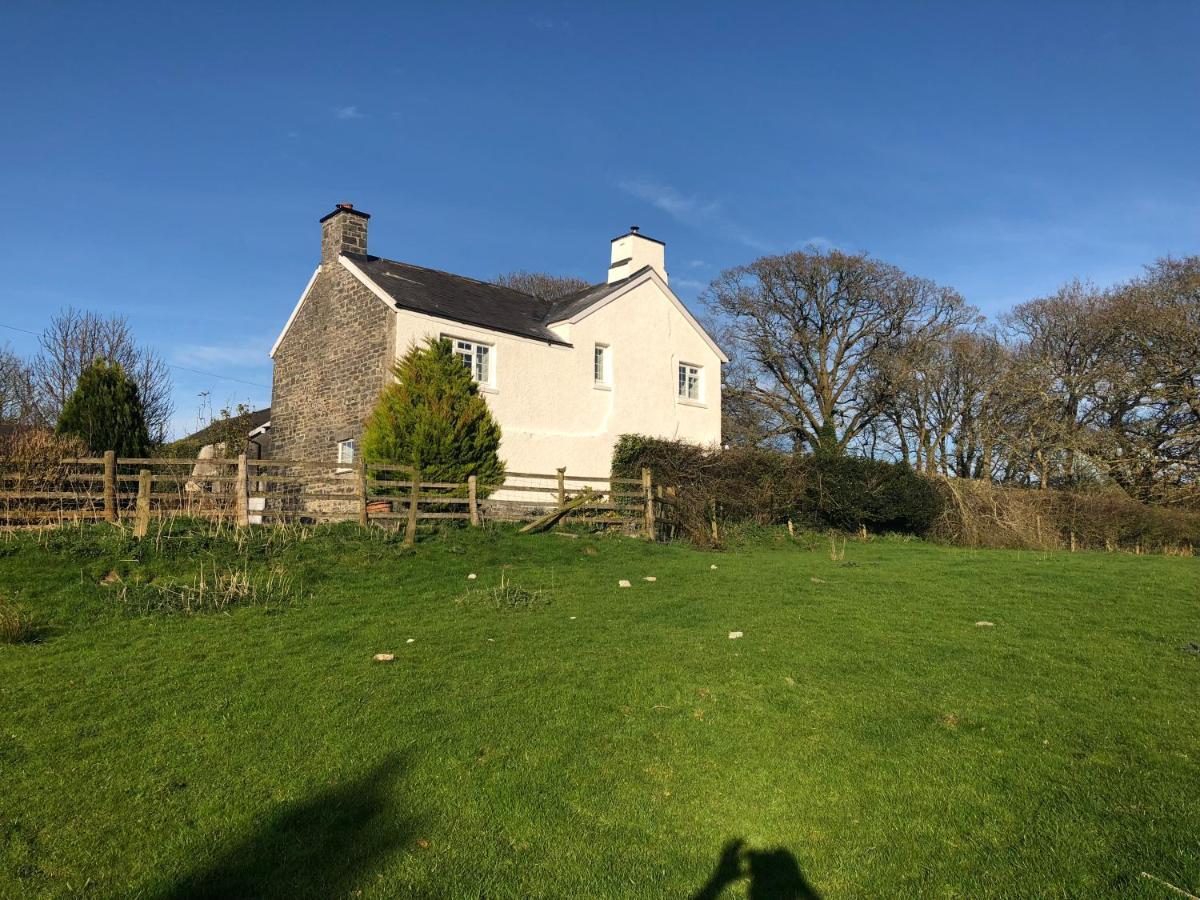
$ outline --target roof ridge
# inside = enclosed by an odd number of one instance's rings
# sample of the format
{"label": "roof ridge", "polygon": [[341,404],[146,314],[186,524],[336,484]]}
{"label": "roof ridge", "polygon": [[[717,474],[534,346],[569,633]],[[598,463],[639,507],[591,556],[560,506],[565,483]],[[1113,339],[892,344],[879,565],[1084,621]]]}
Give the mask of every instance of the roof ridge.
{"label": "roof ridge", "polygon": [[506,291],[534,301],[541,304],[551,304],[555,301],[547,301],[509,286],[464,275],[446,270],[442,270],[407,262],[366,254],[343,253],[347,256],[365,258],[369,260],[387,263],[469,281],[478,284]]}

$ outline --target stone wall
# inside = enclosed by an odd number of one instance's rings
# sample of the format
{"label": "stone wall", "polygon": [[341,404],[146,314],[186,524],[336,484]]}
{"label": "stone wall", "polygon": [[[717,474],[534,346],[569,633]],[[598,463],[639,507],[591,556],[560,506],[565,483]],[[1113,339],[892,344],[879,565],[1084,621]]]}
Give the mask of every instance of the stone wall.
{"label": "stone wall", "polygon": [[276,351],[274,358],[271,422],[273,454],[276,458],[335,461],[337,441],[360,438],[364,422],[390,376],[395,338],[394,313],[338,262],[324,263],[309,294]]}

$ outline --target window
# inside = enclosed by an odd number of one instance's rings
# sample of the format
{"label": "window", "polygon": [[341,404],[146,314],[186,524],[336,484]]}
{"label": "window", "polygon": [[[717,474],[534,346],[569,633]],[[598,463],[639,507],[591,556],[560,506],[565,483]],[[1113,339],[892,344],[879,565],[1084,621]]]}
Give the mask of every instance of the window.
{"label": "window", "polygon": [[344,440],[337,443],[337,463],[344,465],[348,465],[354,463],[357,446],[356,440]]}
{"label": "window", "polygon": [[610,361],[609,346],[597,343],[594,349],[594,381],[596,385],[608,386],[611,382]]}
{"label": "window", "polygon": [[491,349],[490,345],[444,336],[447,340],[451,341],[454,352],[463,362],[476,381],[485,384],[492,384],[491,357]]}
{"label": "window", "polygon": [[701,367],[685,363],[680,363],[678,369],[678,398],[699,402],[701,398]]}

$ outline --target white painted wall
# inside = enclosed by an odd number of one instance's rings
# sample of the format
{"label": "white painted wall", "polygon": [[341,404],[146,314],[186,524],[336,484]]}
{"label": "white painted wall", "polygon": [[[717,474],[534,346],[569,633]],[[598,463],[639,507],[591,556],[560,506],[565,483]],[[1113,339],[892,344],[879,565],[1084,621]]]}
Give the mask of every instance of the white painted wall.
{"label": "white painted wall", "polygon": [[[443,334],[492,344],[494,384],[480,388],[503,432],[501,454],[509,471],[547,473],[565,465],[570,475],[603,476],[609,473],[613,445],[620,434],[632,432],[715,445],[720,439],[720,357],[665,292],[661,283],[648,278],[590,315],[555,330],[574,345],[568,348],[501,334],[404,310],[397,311],[397,357],[414,344]],[[682,361],[703,367],[702,401],[694,403],[677,398],[677,364]],[[607,389],[594,385],[593,355],[596,342],[610,346],[613,384]]]}

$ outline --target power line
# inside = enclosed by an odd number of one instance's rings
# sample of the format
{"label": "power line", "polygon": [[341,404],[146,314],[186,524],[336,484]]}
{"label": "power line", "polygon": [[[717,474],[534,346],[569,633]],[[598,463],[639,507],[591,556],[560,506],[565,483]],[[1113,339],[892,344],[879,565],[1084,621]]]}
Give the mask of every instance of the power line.
{"label": "power line", "polygon": [[[187,367],[174,364],[169,364],[163,363],[169,368],[176,369],[194,374],[221,379],[259,388],[269,389],[271,386],[219,374],[194,369]],[[38,336],[39,332],[2,323],[0,323],[0,327],[36,336]]]}
{"label": "power line", "polygon": [[189,368],[182,366],[171,364],[165,364],[170,368],[177,369],[195,374],[218,378],[260,388],[270,388],[270,386],[231,377]]}

